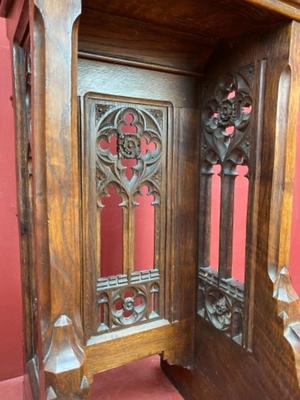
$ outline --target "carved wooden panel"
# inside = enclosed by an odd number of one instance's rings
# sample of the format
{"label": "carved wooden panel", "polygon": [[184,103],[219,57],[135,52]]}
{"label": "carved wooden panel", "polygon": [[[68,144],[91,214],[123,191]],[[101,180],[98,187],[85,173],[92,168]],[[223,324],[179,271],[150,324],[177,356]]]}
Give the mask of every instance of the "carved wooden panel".
{"label": "carved wooden panel", "polygon": [[99,306],[99,315],[100,323],[98,329],[100,333],[105,332],[124,327],[129,326],[138,322],[145,322],[152,321],[160,317],[160,306],[159,302],[160,290],[159,270],[150,270],[141,272],[133,272],[128,280],[128,275],[121,275],[114,277],[98,279],[97,290],[98,295],[97,299]]}
{"label": "carved wooden panel", "polygon": [[[255,142],[252,137],[251,122],[254,114],[253,107],[254,65],[248,65],[236,71],[225,74],[216,79],[216,83],[207,89],[204,102],[202,114],[201,172],[200,189],[200,210],[201,216],[200,223],[198,305],[198,315],[204,318],[216,328],[224,332],[237,343],[242,344],[245,324],[244,297],[244,284],[233,279],[232,274],[234,202],[239,200],[235,197],[235,179],[237,175],[237,165],[244,165],[248,167],[247,177],[253,177],[251,155]],[[219,265],[213,268],[210,264],[210,232],[211,204],[214,200],[211,191],[213,168],[216,164],[220,165],[221,171],[219,175],[221,179],[220,219],[219,232]]]}
{"label": "carved wooden panel", "polygon": [[242,344],[244,312],[244,285],[239,282],[232,279],[219,279],[214,269],[208,268],[200,268],[198,278],[198,315],[204,318],[216,328],[222,331],[233,340],[239,344]]}
{"label": "carved wooden panel", "polygon": [[[90,252],[85,255],[91,257],[94,281],[92,290],[96,292],[93,297],[94,304],[93,333],[98,334],[163,318],[164,287],[165,273],[164,260],[166,204],[166,162],[168,123],[170,116],[170,106],[162,103],[144,103],[112,98],[100,95],[86,95],[84,101],[85,113],[84,117],[86,129],[84,133],[85,150],[83,156],[85,165],[83,172],[89,183],[87,197],[83,194],[89,227],[88,244]],[[110,243],[111,252],[122,250],[122,264],[119,269],[123,273],[102,275],[103,262],[101,242],[104,241],[101,225],[104,215],[106,199],[110,197],[112,187],[117,193],[120,200],[118,206],[122,211],[122,243]],[[140,266],[136,271],[135,258],[136,234],[135,229],[135,210],[139,207],[138,196],[142,195],[151,196],[151,205],[154,209],[154,250],[152,266]]]}

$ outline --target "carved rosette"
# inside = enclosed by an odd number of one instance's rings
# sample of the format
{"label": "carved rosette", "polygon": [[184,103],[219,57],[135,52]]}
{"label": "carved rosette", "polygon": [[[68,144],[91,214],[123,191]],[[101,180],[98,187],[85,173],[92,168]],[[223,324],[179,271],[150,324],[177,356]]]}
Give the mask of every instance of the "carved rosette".
{"label": "carved rosette", "polygon": [[125,134],[119,133],[118,138],[118,158],[136,159],[140,157],[140,146],[141,148],[140,138],[135,135]]}
{"label": "carved rosette", "polygon": [[243,333],[244,315],[243,311],[244,305],[244,288],[242,284],[232,279],[225,279],[219,280],[217,273],[218,272],[211,268],[200,268],[199,272],[198,291],[198,315],[205,319],[217,329],[223,332],[238,344],[243,344]]}
{"label": "carved rosette", "polygon": [[213,288],[209,288],[206,292],[205,299],[205,305],[208,318],[211,322],[217,329],[226,331],[230,327],[232,315],[231,310],[231,302],[230,298],[225,295],[220,291]]}
{"label": "carved rosette", "polygon": [[250,143],[247,130],[252,113],[252,101],[249,84],[244,76],[240,73],[230,74],[224,79],[220,81],[215,90],[214,96],[209,99],[206,104],[202,116],[202,122],[204,137],[204,142],[202,148],[203,154],[202,158],[214,164],[218,162],[223,163],[227,160],[231,160],[236,164],[242,164],[244,160],[249,158],[249,149]]}
{"label": "carved rosette", "polygon": [[147,307],[147,299],[146,292],[145,288],[141,287],[129,287],[124,289],[115,291],[112,296],[113,300],[112,312],[112,316],[114,324],[119,325],[130,325],[140,320],[145,316],[145,312]]}

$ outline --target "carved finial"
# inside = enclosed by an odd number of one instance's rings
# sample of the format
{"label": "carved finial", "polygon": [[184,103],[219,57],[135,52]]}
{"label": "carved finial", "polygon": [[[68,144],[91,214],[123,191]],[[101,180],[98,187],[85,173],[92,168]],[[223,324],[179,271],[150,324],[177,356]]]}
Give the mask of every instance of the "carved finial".
{"label": "carved finial", "polygon": [[46,400],[53,400],[58,399],[58,398],[52,386],[51,386],[47,388],[46,395]]}
{"label": "carved finial", "polygon": [[86,399],[88,399],[89,393],[89,389],[90,387],[89,382],[86,376],[84,374],[81,381],[80,390],[80,392],[81,398]]}
{"label": "carved finial", "polygon": [[286,311],[282,311],[279,313],[279,317],[284,321],[288,321],[289,319],[289,317]]}
{"label": "carved finial", "polygon": [[[46,381],[49,385],[49,389],[47,393],[47,400],[56,399],[68,399],[87,398],[88,394],[88,388],[85,379],[83,379],[84,371],[85,354],[75,330],[73,322],[69,316],[63,314],[58,317],[54,323],[49,348],[44,360]],[[51,397],[55,392],[57,393],[55,397]]]}
{"label": "carved finial", "polygon": [[84,361],[84,353],[78,339],[71,319],[66,315],[60,315],[55,322],[52,334],[50,345],[44,361],[45,365],[45,370],[49,373],[59,374],[73,369],[80,368]]}
{"label": "carved finial", "polygon": [[299,298],[297,294],[292,285],[292,284],[288,268],[285,266],[283,266],[280,271],[275,282],[274,287],[273,295],[278,301],[286,303],[292,303],[298,300],[299,300]]}
{"label": "carved finial", "polygon": [[69,317],[65,315],[61,315],[56,321],[54,325],[54,327],[64,327],[72,325],[72,322]]}
{"label": "carved finial", "polygon": [[82,378],[80,388],[81,390],[88,389],[89,387],[89,383],[87,377],[84,375]]}

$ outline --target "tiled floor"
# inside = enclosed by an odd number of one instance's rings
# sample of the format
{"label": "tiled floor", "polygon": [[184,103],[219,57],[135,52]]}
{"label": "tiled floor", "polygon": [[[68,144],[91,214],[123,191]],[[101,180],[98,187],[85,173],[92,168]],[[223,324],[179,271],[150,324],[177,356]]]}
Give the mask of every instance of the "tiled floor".
{"label": "tiled floor", "polygon": [[[145,359],[133,362],[125,366],[108,371],[97,375],[94,379],[94,383],[92,387],[91,400],[182,400],[183,398],[165,376],[160,368],[160,361],[158,355]],[[0,400],[23,400],[23,377],[19,377],[13,379],[0,382]]]}
{"label": "tiled floor", "polygon": [[166,400],[182,400],[183,398],[176,389],[164,375],[160,368],[160,361],[158,355],[145,359],[133,362],[125,366],[111,370],[95,376],[92,388],[92,400]]}

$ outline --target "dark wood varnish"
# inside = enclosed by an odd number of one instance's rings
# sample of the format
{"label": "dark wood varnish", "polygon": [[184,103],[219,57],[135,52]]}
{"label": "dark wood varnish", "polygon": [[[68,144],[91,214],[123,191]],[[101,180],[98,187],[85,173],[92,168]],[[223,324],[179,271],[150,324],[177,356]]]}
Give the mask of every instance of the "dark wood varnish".
{"label": "dark wood varnish", "polygon": [[[171,2],[65,0],[1,0],[0,15],[8,17],[8,34],[13,48],[18,178],[18,196],[24,296],[26,361],[35,399],[73,399],[88,398],[94,374],[152,354],[162,354],[162,368],[187,399],[300,399],[299,299],[292,286],[288,272],[299,90],[300,9],[296,1],[241,0],[227,1],[178,0]],[[122,218],[122,273],[116,276],[101,276],[101,200],[110,185],[119,193]],[[143,184],[153,197],[155,228],[153,268],[135,272],[134,258],[134,229],[135,197]],[[245,282],[239,282],[232,278],[233,230],[236,174],[239,165],[247,167],[248,193]],[[219,265],[214,267],[210,262],[211,234],[212,178],[214,165],[219,165],[221,185]],[[121,162],[125,160],[137,160],[132,180],[125,175]],[[100,146],[102,139],[108,142],[113,135],[116,141],[116,153],[110,153]],[[136,134],[124,134],[121,128],[129,114]],[[141,151],[141,142],[144,138],[153,148],[147,154]]]}

